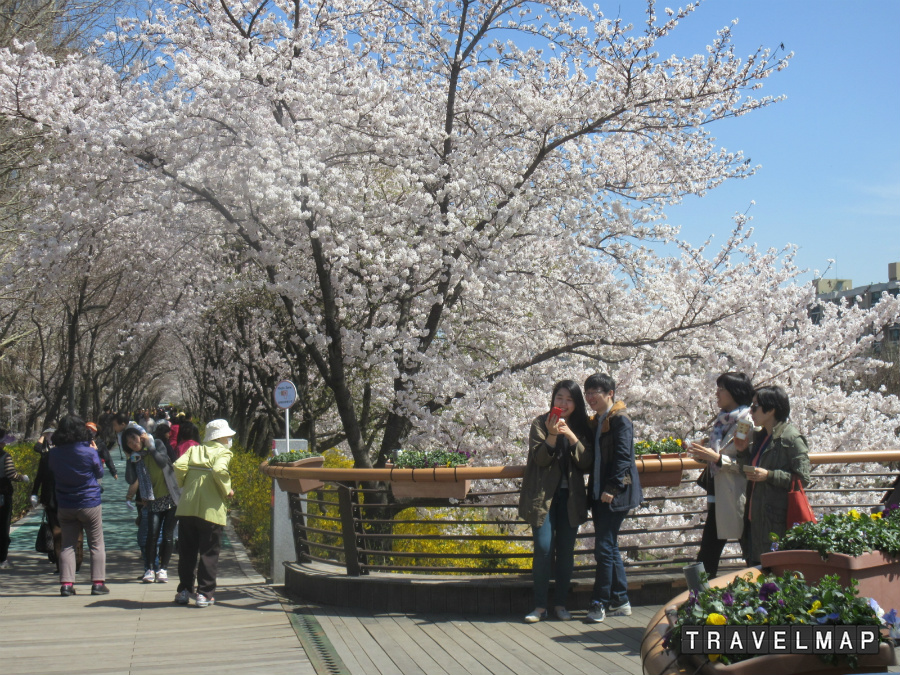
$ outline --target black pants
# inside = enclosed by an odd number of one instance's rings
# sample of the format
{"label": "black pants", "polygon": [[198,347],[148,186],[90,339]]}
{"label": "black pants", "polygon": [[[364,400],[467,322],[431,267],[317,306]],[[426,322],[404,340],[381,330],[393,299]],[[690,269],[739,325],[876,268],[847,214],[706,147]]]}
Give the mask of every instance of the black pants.
{"label": "black pants", "polygon": [[185,516],[179,518],[179,562],[178,566],[179,578],[178,591],[186,590],[193,593],[196,570],[197,592],[209,597],[215,596],[217,568],[223,527],[197,517]]}
{"label": "black pants", "polygon": [[723,550],[728,540],[718,538],[716,520],[716,502],[709,502],[708,507],[707,517],[704,526],[697,561],[702,563],[710,579],[718,577],[718,568]]}
{"label": "black pants", "polygon": [[10,543],[11,515],[12,509],[12,495],[2,495],[3,504],[0,508],[0,563],[4,562],[7,560]]}

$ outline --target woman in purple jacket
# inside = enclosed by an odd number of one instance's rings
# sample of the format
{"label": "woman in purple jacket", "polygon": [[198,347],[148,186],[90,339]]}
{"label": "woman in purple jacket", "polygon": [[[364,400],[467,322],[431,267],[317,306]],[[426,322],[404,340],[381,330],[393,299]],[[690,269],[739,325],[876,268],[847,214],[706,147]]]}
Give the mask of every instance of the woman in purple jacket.
{"label": "woman in purple jacket", "polygon": [[91,435],[83,420],[75,415],[68,415],[62,419],[52,437],[54,447],[49,452],[49,465],[54,476],[62,543],[59,565],[62,597],[74,595],[75,559],[75,548],[80,530],[84,528],[87,534],[91,556],[92,595],[101,595],[110,592],[105,584],[105,550],[102,523],[101,491],[98,481],[103,475],[103,467],[96,449],[91,446]]}

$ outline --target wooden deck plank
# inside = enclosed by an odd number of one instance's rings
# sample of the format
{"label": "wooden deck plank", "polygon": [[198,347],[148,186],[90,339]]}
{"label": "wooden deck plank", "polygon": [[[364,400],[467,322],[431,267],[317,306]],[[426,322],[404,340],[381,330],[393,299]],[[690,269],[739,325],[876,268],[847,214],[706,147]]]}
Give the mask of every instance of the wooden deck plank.
{"label": "wooden deck plank", "polygon": [[[348,645],[347,640],[352,640],[351,644],[356,644],[351,635],[340,626],[335,623],[321,608],[310,608],[313,614],[319,622],[344,664],[353,675],[369,673],[373,673],[377,670],[360,649],[356,652]],[[362,665],[359,660],[360,657],[367,662],[368,668]]]}
{"label": "wooden deck plank", "polygon": [[517,643],[506,636],[494,626],[492,621],[470,621],[460,621],[456,626],[470,639],[477,642],[494,654],[514,672],[518,675],[546,675],[551,672],[553,668],[548,668],[542,663],[537,665],[537,670],[531,666],[533,661],[529,652],[520,647]]}
{"label": "wooden deck plank", "polygon": [[496,647],[486,639],[484,644],[472,639],[468,633],[462,630],[461,623],[466,621],[458,617],[456,620],[444,620],[439,624],[441,629],[457,648],[470,654],[494,675],[517,675],[516,671],[512,670],[510,666],[499,660]]}
{"label": "wooden deck plank", "polygon": [[396,615],[392,617],[409,635],[413,636],[413,626],[416,631],[415,639],[429,654],[436,655],[441,661],[442,666],[449,675],[492,675],[488,669],[470,654],[467,649],[462,648],[447,637],[443,630],[444,622],[437,623],[428,618],[417,617],[413,618],[403,615]]}
{"label": "wooden deck plank", "polygon": [[[333,608],[328,612],[333,616],[339,616],[345,628],[345,635],[354,639],[358,646],[359,654],[354,650],[354,655],[358,657],[361,653],[365,655],[381,675],[396,675],[400,673],[405,673],[392,659],[381,644],[371,635],[354,610],[346,608]],[[348,647],[353,648],[352,644],[348,641]]]}
{"label": "wooden deck plank", "polygon": [[385,622],[370,616],[358,616],[359,621],[365,629],[379,645],[387,656],[391,659],[403,675],[429,675],[403,648],[394,638]]}
{"label": "wooden deck plank", "polygon": [[548,665],[555,664],[558,671],[566,675],[596,675],[598,668],[597,664],[584,658],[577,653],[558,643],[553,639],[560,633],[554,628],[550,627],[550,623],[562,623],[560,622],[542,622],[538,625],[518,624],[498,624],[498,628],[539,659]]}

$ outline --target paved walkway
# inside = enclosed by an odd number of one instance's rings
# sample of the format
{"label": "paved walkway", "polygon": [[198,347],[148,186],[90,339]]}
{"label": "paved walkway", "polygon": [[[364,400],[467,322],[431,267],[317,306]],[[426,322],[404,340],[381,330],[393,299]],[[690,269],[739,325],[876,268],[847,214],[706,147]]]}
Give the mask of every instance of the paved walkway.
{"label": "paved walkway", "polygon": [[528,626],[518,617],[376,614],[339,608],[298,604],[284,598],[253,571],[239,542],[228,541],[221,554],[216,606],[204,609],[174,605],[177,555],[172,558],[169,584],[142,584],[138,579],[143,570],[137,552],[134,513],[124,507],[125,482],[104,478],[104,532],[107,548],[107,596],[90,596],[89,552],[76,582],[77,596],[60,598],[58,576],[44,555],[32,551],[41,513],[34,513],[14,526],[10,559],[13,569],[0,572],[0,671],[4,675],[99,674],[158,675],[210,674],[323,675],[541,675],[559,673],[575,675],[640,674],[639,640],[655,607],[636,607],[632,617],[610,618],[603,625],[550,621]]}

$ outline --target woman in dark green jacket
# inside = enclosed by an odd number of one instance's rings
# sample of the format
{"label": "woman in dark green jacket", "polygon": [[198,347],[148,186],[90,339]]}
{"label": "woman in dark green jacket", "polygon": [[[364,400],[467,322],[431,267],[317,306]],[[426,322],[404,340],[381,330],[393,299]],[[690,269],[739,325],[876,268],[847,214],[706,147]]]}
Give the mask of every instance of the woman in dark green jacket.
{"label": "woman in dark green jacket", "polygon": [[754,566],[760,564],[760,555],[771,550],[771,534],[783,536],[787,528],[787,497],[793,476],[798,476],[805,488],[809,483],[810,475],[809,449],[805,438],[796,427],[789,423],[790,405],[786,391],[777,385],[756,388],[751,409],[753,422],[760,431],[755,432],[752,444],[747,440],[735,439],[734,443],[737,450],[737,462],[748,478],[747,505],[745,510],[744,551],[749,565]]}
{"label": "woman in dark green jacket", "polygon": [[556,573],[554,599],[554,612],[558,619],[568,620],[572,618],[565,606],[574,565],[574,550],[578,528],[588,518],[583,473],[591,465],[592,455],[584,446],[590,434],[585,402],[579,386],[573,380],[564,380],[554,386],[550,405],[563,411],[560,416],[547,412],[533,420],[529,436],[529,452],[520,495],[519,516],[531,525],[534,539],[533,573],[535,609],[524,618],[531,624],[547,618],[548,597],[555,540]]}

